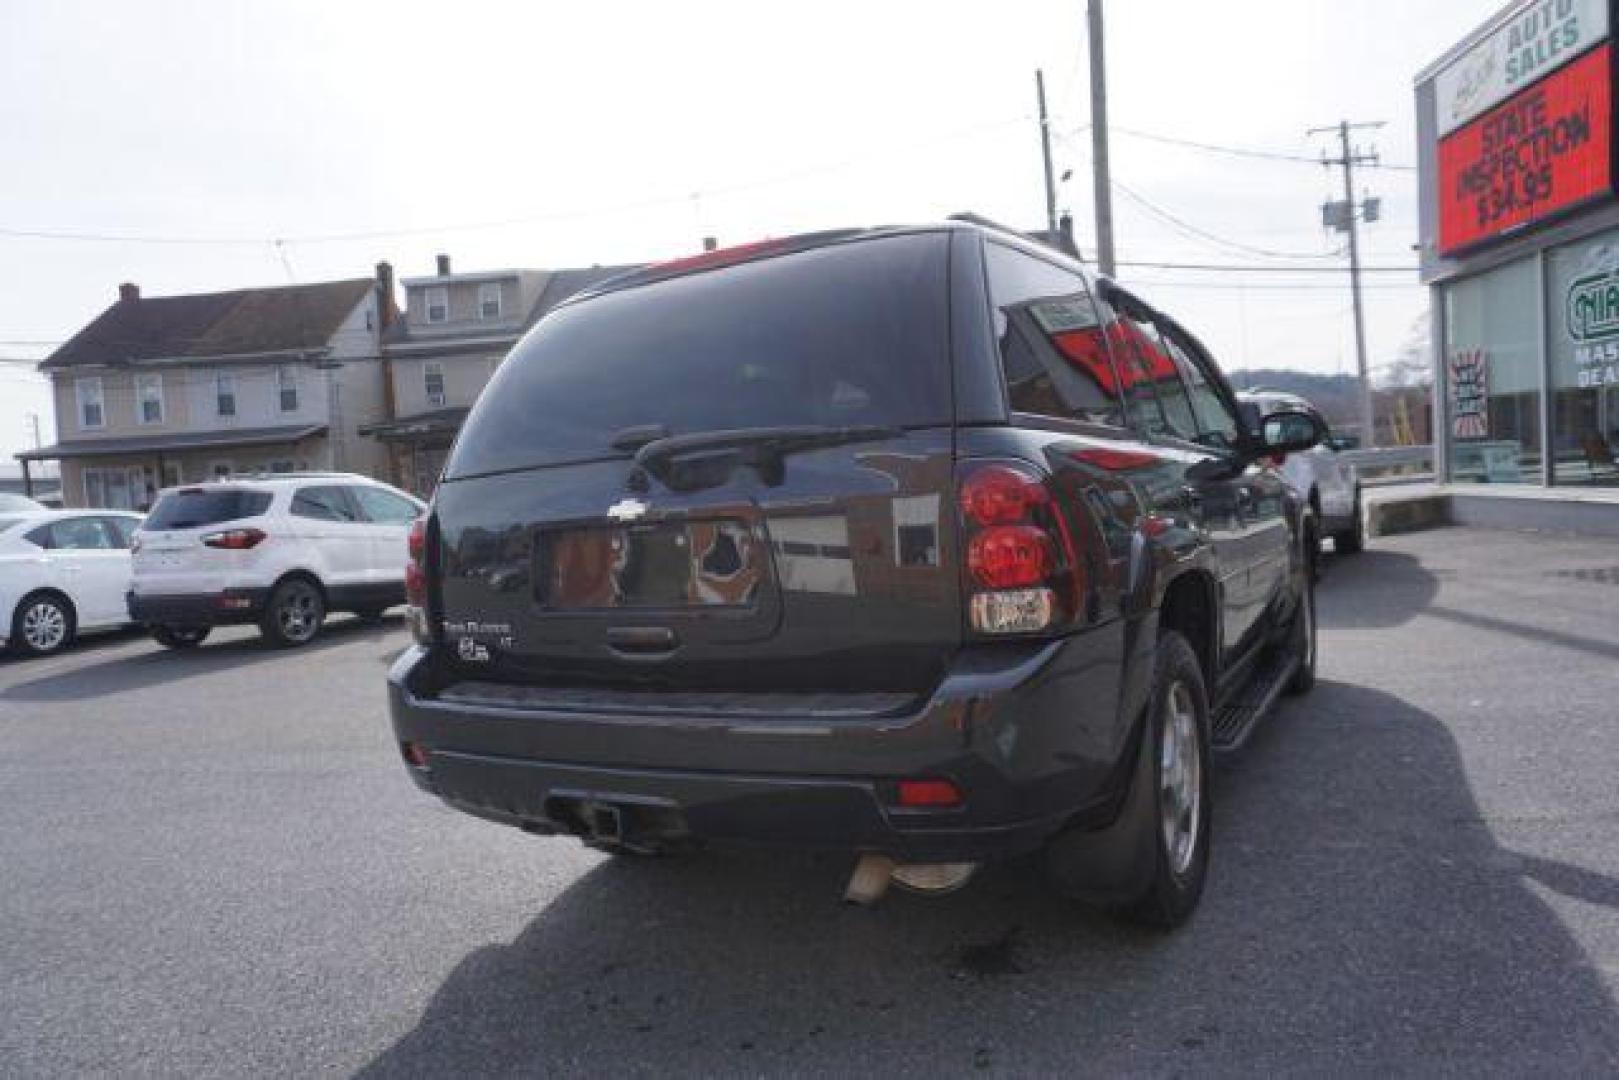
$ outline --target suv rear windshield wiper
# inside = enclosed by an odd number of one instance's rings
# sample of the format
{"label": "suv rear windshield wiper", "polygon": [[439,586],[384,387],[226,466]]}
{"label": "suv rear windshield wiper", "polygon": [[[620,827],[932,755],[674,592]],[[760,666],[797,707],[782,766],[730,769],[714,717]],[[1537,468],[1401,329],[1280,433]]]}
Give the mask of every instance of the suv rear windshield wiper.
{"label": "suv rear windshield wiper", "polygon": [[814,449],[894,437],[902,432],[899,428],[879,425],[853,426],[791,426],[714,430],[658,438],[641,446],[634,455],[635,464],[668,483],[670,466],[682,458],[708,451],[738,451],[738,460],[758,469],[765,482],[773,485],[781,482],[782,460],[788,454]]}

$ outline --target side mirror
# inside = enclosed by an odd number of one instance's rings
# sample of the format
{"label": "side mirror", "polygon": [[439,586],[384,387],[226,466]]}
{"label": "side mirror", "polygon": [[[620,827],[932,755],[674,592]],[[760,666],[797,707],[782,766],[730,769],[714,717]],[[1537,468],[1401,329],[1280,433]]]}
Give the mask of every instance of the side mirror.
{"label": "side mirror", "polygon": [[1261,427],[1262,454],[1282,455],[1304,451],[1324,441],[1328,435],[1328,429],[1323,421],[1311,413],[1295,411],[1272,413],[1264,418]]}
{"label": "side mirror", "polygon": [[1239,418],[1241,423],[1242,430],[1258,436],[1261,431],[1262,423],[1262,415],[1259,407],[1255,402],[1243,400],[1238,403]]}

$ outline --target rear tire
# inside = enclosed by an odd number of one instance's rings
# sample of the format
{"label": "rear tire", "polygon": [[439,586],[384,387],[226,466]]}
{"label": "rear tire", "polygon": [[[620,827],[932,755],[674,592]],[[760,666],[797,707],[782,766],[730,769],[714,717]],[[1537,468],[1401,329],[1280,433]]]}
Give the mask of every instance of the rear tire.
{"label": "rear tire", "polygon": [[1353,517],[1351,527],[1334,534],[1335,553],[1343,555],[1356,554],[1364,549],[1364,524],[1361,495],[1357,487],[1353,503]]}
{"label": "rear tire", "polygon": [[211,627],[184,627],[152,626],[150,630],[151,637],[158,643],[167,649],[180,650],[196,647],[210,635]]}
{"label": "rear tire", "polygon": [[71,603],[58,594],[46,592],[28,595],[17,605],[12,622],[10,641],[15,651],[28,656],[41,656],[55,654],[71,645],[76,635],[76,617]]}
{"label": "rear tire", "polygon": [[284,580],[274,589],[266,606],[260,625],[262,635],[271,645],[282,648],[300,647],[307,644],[315,638],[325,617],[325,600],[320,588],[307,578],[297,577]]}
{"label": "rear tire", "polygon": [[1099,831],[1070,831],[1055,838],[1046,850],[1047,868],[1058,889],[1072,898],[1098,905],[1129,921],[1166,930],[1183,924],[1199,903],[1207,874],[1212,824],[1209,711],[1201,666],[1190,644],[1176,631],[1165,631],[1158,640],[1150,700],[1128,793],[1115,823]]}

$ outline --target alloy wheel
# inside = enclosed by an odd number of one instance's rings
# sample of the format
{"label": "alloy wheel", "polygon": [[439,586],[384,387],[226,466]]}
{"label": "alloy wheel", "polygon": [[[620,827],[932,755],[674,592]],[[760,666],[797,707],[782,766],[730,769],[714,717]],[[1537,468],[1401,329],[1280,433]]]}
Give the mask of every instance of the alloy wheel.
{"label": "alloy wheel", "polygon": [[284,587],[280,603],[276,612],[277,623],[283,635],[287,640],[298,643],[306,642],[314,636],[323,616],[319,595],[313,587],[303,582],[292,582]]}
{"label": "alloy wheel", "polygon": [[67,636],[67,615],[54,601],[40,600],[29,606],[25,611],[22,622],[23,637],[30,647],[37,652],[49,652],[61,647]]}
{"label": "alloy wheel", "polygon": [[1160,816],[1165,850],[1171,870],[1178,877],[1184,876],[1192,863],[1200,837],[1203,772],[1198,720],[1191,692],[1183,682],[1177,681],[1170,686],[1165,698],[1159,757]]}

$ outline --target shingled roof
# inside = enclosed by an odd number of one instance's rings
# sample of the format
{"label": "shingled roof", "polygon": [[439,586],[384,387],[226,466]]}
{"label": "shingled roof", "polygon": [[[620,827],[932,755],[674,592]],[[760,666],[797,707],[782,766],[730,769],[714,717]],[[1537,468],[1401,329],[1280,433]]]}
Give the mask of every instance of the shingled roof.
{"label": "shingled roof", "polygon": [[135,294],[121,298],[39,365],[42,371],[90,365],[112,365],[155,359],[195,359],[320,349],[329,343],[335,331],[376,284],[370,277],[333,282],[164,297],[142,298]]}

